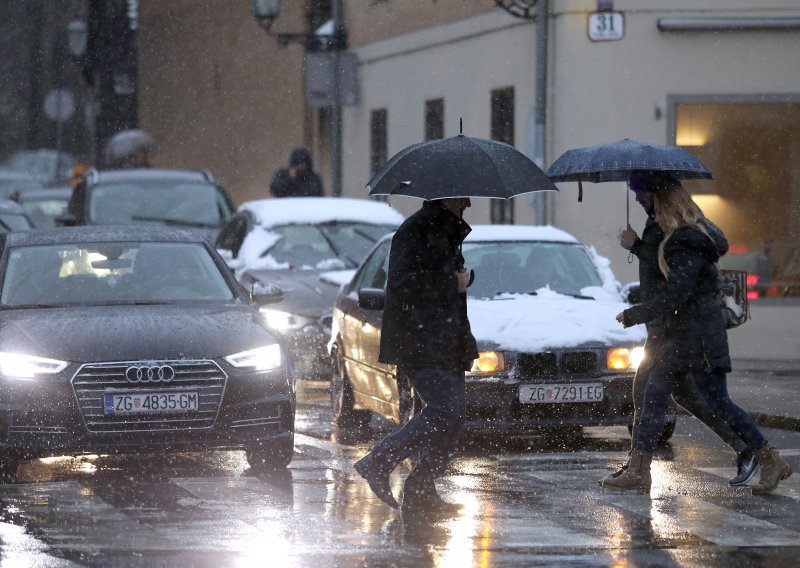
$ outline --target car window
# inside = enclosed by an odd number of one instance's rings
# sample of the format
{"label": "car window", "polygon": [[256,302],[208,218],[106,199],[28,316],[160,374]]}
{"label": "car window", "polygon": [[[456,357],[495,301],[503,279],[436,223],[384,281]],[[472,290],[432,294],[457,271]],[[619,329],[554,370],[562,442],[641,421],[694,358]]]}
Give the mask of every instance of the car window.
{"label": "car window", "polygon": [[235,295],[206,248],[200,243],[131,243],[71,244],[16,247],[9,250],[0,297],[0,303],[4,306],[37,305],[62,305],[108,303],[138,303],[198,300],[231,300]]}
{"label": "car window", "polygon": [[365,262],[354,283],[353,289],[358,290],[365,288],[376,288],[381,289],[385,288],[388,272],[390,241],[386,241],[377,247]]}
{"label": "car window", "polygon": [[475,270],[475,280],[468,290],[468,295],[478,298],[489,298],[502,293],[531,293],[541,288],[549,287],[553,291],[568,294],[580,294],[583,288],[602,285],[602,280],[594,264],[583,246],[570,243],[530,242],[468,242],[463,245],[463,253],[467,266]]}
{"label": "car window", "polygon": [[353,265],[357,265],[365,257],[380,238],[390,232],[394,231],[397,227],[390,225],[377,225],[362,223],[340,222],[320,225],[321,229],[334,248],[338,252],[338,256],[347,258]]}
{"label": "car window", "polygon": [[184,225],[204,227],[219,227],[230,214],[226,204],[224,209],[219,206],[225,200],[220,197],[218,188],[210,184],[186,183],[153,183],[139,184],[123,183],[94,186],[89,197],[89,220],[95,224],[128,224],[147,223],[171,225]]}

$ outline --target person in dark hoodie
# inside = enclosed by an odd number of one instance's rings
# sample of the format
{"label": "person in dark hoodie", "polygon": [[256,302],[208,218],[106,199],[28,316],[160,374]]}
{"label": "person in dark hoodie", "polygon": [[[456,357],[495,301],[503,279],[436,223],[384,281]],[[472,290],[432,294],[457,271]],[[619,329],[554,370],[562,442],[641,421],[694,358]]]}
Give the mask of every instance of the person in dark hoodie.
{"label": "person in dark hoodie", "polygon": [[[655,220],[654,195],[665,188],[675,186],[678,182],[671,174],[662,172],[638,171],[629,176],[628,184],[637,201],[648,215],[641,239],[629,225],[620,235],[620,245],[638,258],[641,302],[647,302],[666,290],[667,280],[659,268],[658,257],[659,246],[664,239],[664,233]],[[722,417],[714,414],[704,402],[693,380],[686,380],[676,384],[672,396],[677,403],[705,424],[736,452],[737,474],[728,481],[731,486],[747,485],[758,471],[759,466],[754,454],[743,440],[736,434]],[[633,384],[634,416],[632,426],[632,440],[635,440],[642,411],[647,380],[655,362],[662,333],[662,317],[646,322],[647,338],[644,348],[645,356],[635,374]],[[612,478],[618,476],[629,466],[626,462],[616,471],[610,474]],[[675,412],[671,404],[668,411]]]}
{"label": "person in dark hoodie", "polygon": [[654,366],[647,380],[641,417],[628,466],[619,476],[601,480],[601,486],[610,489],[649,492],[651,483],[650,468],[654,449],[663,426],[667,400],[677,385],[693,380],[709,409],[725,420],[732,429],[750,448],[761,467],[759,482],[752,487],[753,494],[769,494],[792,473],[788,464],[764,437],[750,416],[730,399],[727,392],[726,375],[731,369],[727,333],[715,295],[719,277],[717,262],[727,251],[728,244],[722,231],[707,219],[679,182],[674,181],[654,195],[655,220],[666,236],[659,247],[658,264],[667,281],[666,289],[655,297],[618,314],[617,319],[626,327],[662,318],[663,328]]}
{"label": "person in dark hoodie", "polygon": [[310,154],[304,148],[296,148],[291,152],[289,160],[289,167],[279,169],[274,175],[270,185],[270,191],[274,197],[304,197],[313,196],[318,197],[324,195],[323,187],[320,177],[314,172]]}
{"label": "person in dark hoodie", "polygon": [[416,457],[413,469],[405,480],[401,513],[412,517],[417,513],[451,513],[460,509],[462,505],[445,502],[437,493],[434,481],[444,473],[456,449],[464,426],[466,409],[465,373],[479,353],[468,322],[466,292],[469,279],[461,252],[461,244],[471,230],[462,217],[464,209],[471,205],[468,197],[425,201],[422,208],[400,225],[392,239],[380,343],[379,362],[397,365],[398,380],[408,380],[425,406],[400,428],[389,434],[353,465],[379,498],[394,508],[399,508],[389,486],[389,476],[399,463],[411,456]]}

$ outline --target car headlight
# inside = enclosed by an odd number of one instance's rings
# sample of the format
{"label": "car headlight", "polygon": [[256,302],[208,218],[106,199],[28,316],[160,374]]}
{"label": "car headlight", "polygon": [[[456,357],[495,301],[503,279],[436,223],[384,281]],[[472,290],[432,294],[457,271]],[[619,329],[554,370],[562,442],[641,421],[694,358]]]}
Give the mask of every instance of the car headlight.
{"label": "car headlight", "polygon": [[607,368],[613,370],[637,369],[644,358],[644,348],[640,346],[632,348],[614,348],[609,350],[607,354]]}
{"label": "car headlight", "polygon": [[470,372],[480,374],[490,374],[504,370],[505,364],[504,353],[497,351],[480,351],[478,357],[474,360]]}
{"label": "car headlight", "polygon": [[277,369],[282,365],[282,356],[280,344],[273,344],[271,345],[246,351],[224,357],[225,360],[233,366],[239,368],[252,368],[256,371],[265,371]]}
{"label": "car headlight", "polygon": [[6,352],[0,352],[0,371],[4,376],[18,378],[33,378],[38,375],[46,375],[59,373],[67,367],[69,363],[64,361],[22,354]]}
{"label": "car headlight", "polygon": [[307,325],[314,322],[308,318],[283,311],[261,307],[259,311],[264,316],[268,327],[282,333],[289,331],[296,331],[302,329]]}

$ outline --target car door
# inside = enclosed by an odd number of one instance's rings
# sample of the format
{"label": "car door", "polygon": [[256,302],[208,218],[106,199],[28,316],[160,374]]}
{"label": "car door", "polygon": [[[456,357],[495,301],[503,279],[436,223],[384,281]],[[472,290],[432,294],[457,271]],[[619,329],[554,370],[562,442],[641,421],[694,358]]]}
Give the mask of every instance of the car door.
{"label": "car door", "polygon": [[351,293],[347,295],[347,304],[344,310],[342,334],[348,374],[358,403],[388,417],[393,414],[392,407],[397,401],[397,387],[394,378],[394,366],[380,363],[378,359],[380,348],[380,332],[382,316],[382,310],[361,308],[357,302],[358,291],[364,289],[385,289],[390,241],[383,241],[366,260],[351,288]]}

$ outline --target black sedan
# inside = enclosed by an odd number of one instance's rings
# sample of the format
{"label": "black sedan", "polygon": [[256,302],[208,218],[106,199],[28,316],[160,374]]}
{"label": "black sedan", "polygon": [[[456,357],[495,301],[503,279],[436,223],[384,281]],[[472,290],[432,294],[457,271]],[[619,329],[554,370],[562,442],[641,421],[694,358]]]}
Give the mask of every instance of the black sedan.
{"label": "black sedan", "polygon": [[244,450],[252,467],[286,467],[293,454],[295,390],[284,344],[264,327],[257,304],[280,300],[280,290],[265,288],[249,293],[242,289],[209,243],[193,232],[174,229],[135,227],[76,227],[0,235],[0,318],[0,406],[3,412],[0,424],[0,474],[11,480],[21,460],[52,455],[85,453],[195,451],[214,449]]}

